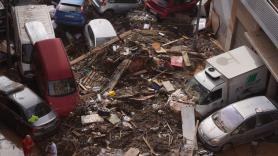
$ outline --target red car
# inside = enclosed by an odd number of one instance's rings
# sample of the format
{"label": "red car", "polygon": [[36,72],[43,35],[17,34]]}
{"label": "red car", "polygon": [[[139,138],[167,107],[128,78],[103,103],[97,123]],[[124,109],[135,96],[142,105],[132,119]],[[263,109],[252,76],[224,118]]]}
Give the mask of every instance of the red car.
{"label": "red car", "polygon": [[49,39],[37,42],[34,47],[35,47],[35,51],[33,56],[34,61],[33,66],[38,87],[43,97],[60,117],[64,117],[68,115],[75,108],[79,101],[79,96],[76,85],[73,73],[65,50],[62,41],[56,38],[54,39]]}
{"label": "red car", "polygon": [[196,8],[196,3],[199,1],[197,0],[149,0],[145,1],[145,8],[146,6],[149,10],[151,12],[161,18],[165,18],[166,17],[173,13],[178,12],[189,10]]}

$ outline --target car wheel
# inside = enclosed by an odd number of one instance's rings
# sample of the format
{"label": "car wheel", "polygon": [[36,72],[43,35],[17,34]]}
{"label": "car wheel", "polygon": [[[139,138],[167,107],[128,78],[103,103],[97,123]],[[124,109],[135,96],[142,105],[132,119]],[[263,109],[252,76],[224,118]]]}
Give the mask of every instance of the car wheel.
{"label": "car wheel", "polygon": [[105,18],[108,18],[113,16],[114,12],[113,10],[108,10],[104,12],[103,15]]}
{"label": "car wheel", "polygon": [[228,149],[230,149],[234,146],[233,145],[232,143],[226,143],[228,144],[224,144],[221,148],[222,151],[224,151]]}

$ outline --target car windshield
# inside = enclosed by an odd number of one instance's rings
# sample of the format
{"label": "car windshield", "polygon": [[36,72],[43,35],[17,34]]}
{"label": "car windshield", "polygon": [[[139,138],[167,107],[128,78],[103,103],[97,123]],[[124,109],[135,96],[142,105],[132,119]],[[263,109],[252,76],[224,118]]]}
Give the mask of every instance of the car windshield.
{"label": "car windshield", "polygon": [[208,95],[211,92],[203,86],[194,78],[192,79],[187,83],[186,84],[185,90],[187,94],[188,94],[195,97],[195,99],[198,99],[198,103],[201,104],[205,99]]}
{"label": "car windshield", "polygon": [[212,118],[216,126],[224,132],[226,133],[230,133],[231,132],[239,126],[244,120],[244,119],[238,111],[231,105],[217,112],[212,115]]}
{"label": "car windshield", "polygon": [[63,3],[61,3],[60,5],[59,3],[58,9],[59,11],[70,12],[81,12],[82,8],[81,10],[82,7],[79,5],[75,5]]}
{"label": "car windshield", "polygon": [[63,96],[71,94],[75,92],[76,91],[76,87],[74,79],[70,78],[70,79],[59,80],[55,81],[49,81],[48,86],[49,96]]}
{"label": "car windshield", "polygon": [[31,44],[25,44],[23,45],[22,46],[22,62],[30,64],[28,63],[31,63],[31,58],[33,50],[33,45]]}
{"label": "car windshield", "polygon": [[27,120],[32,117],[32,115],[38,116],[39,118],[44,116],[50,112],[51,111],[50,107],[45,103],[44,102],[40,103],[36,105],[32,106],[25,110],[25,113]]}

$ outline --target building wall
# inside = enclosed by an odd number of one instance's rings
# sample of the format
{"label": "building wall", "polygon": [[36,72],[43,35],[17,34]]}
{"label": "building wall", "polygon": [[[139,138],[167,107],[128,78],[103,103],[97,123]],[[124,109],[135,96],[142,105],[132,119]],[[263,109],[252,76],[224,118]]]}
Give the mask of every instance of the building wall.
{"label": "building wall", "polygon": [[[220,25],[218,27],[218,23],[217,23],[212,27],[216,27],[212,29],[217,31],[217,32],[216,36],[224,48],[226,37],[227,31],[227,27],[229,23],[231,15],[232,5],[232,0],[213,0],[212,3],[212,7],[213,11],[215,11],[218,16]],[[216,17],[211,17],[214,18]]]}

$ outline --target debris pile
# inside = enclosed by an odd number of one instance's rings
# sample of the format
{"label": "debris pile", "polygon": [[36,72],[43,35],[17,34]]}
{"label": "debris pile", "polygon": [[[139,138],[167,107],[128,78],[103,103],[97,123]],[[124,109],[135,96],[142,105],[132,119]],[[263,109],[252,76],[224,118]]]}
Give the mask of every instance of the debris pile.
{"label": "debris pile", "polygon": [[202,66],[205,59],[213,55],[220,53],[221,51],[214,43],[210,41],[210,37],[202,33],[199,38],[201,43],[199,52],[195,52],[192,48],[192,44],[193,40],[185,35],[181,36],[169,31],[134,29],[121,34],[100,46],[95,48],[71,61],[72,69],[74,70],[77,83],[79,87],[82,102],[71,116],[64,120],[61,125],[60,131],[52,138],[57,144],[62,155],[98,155],[122,155],[129,152],[143,155],[154,154],[152,155],[176,153],[177,154],[183,151],[183,139],[179,105],[194,105],[194,97],[190,97],[183,92],[183,87],[185,80],[191,77]]}

